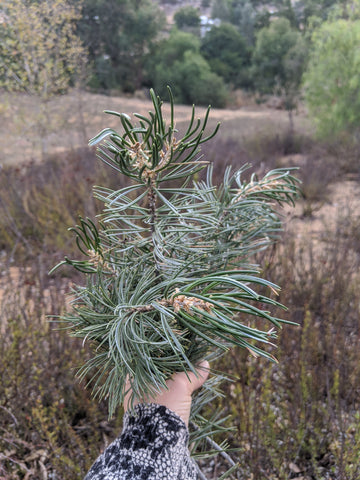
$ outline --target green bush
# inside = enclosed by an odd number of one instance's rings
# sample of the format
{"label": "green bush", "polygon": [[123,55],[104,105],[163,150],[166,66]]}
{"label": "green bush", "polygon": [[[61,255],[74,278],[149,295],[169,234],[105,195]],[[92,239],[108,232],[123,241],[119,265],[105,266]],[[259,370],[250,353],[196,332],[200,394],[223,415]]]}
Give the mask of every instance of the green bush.
{"label": "green bush", "polygon": [[248,47],[244,38],[234,26],[230,24],[223,24],[218,27],[214,27],[208,32],[202,40],[201,53],[208,62],[213,72],[214,72],[224,79],[224,81],[234,87],[249,87],[250,50]]}
{"label": "green bush", "polygon": [[320,138],[349,137],[359,142],[360,120],[360,91],[359,68],[360,64],[359,53],[360,31],[360,20],[338,20],[324,22],[314,33],[312,39],[313,43],[308,68],[304,75],[305,89],[305,97],[311,117],[314,119]]}
{"label": "green bush", "polygon": [[180,29],[188,27],[199,27],[200,23],[199,11],[195,8],[191,6],[185,6],[176,11],[174,15],[174,19],[176,26]]}
{"label": "green bush", "polygon": [[153,66],[154,70],[152,82],[157,93],[161,96],[167,96],[167,85],[171,87],[176,103],[204,105],[205,106],[209,105],[220,108],[225,106],[227,94],[224,82],[218,75],[212,72],[208,62],[204,59],[200,53],[200,43],[197,37],[193,35],[175,30],[171,33],[170,37],[161,44],[157,54],[154,58],[155,65]]}
{"label": "green bush", "polygon": [[206,106],[210,105],[216,108],[221,108],[225,106],[227,95],[225,86],[223,81],[217,74],[213,73],[205,59],[198,53],[194,53],[190,51],[186,51],[182,61],[177,61],[172,65],[171,70],[167,70],[163,64],[158,65],[156,69],[157,75],[157,83],[156,81],[157,90],[161,96],[165,94],[168,84],[171,88],[177,103],[190,104],[194,104]]}

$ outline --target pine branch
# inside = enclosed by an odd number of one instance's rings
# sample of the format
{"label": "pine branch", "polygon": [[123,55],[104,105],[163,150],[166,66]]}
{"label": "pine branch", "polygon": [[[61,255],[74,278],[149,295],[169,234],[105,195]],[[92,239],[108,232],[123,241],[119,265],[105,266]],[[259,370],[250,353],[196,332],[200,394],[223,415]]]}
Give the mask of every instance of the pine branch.
{"label": "pine branch", "polygon": [[[169,127],[164,119],[161,100],[151,91],[153,110],[148,117],[134,113],[135,122],[127,114],[108,111],[120,120],[121,134],[113,129],[104,129],[89,144],[99,144],[98,153],[101,160],[129,179],[128,186],[116,191],[103,187],[96,187],[93,195],[105,205],[96,223],[90,219],[81,219],[73,231],[82,256],[80,260],[65,259],[61,264],[69,264],[86,275],[87,285],[75,287],[72,300],[73,312],[63,318],[72,334],[92,343],[95,355],[79,370],[79,377],[91,385],[97,398],[108,398],[110,415],[123,403],[128,377],[134,395],[140,398],[151,396],[166,386],[165,381],[176,371],[194,371],[200,359],[214,360],[236,345],[245,348],[250,354],[276,361],[269,348],[276,342],[277,331],[284,323],[291,323],[275,316],[267,310],[269,306],[284,309],[272,296],[280,289],[277,285],[261,277],[259,267],[252,265],[254,254],[274,242],[282,227],[276,207],[285,203],[293,204],[298,192],[297,181],[288,170],[280,169],[270,172],[259,180],[254,174],[248,183],[241,179],[246,166],[235,172],[227,168],[222,185],[213,185],[213,168],[201,159],[198,147],[216,134],[218,127],[207,136],[203,136],[209,115],[209,108],[203,121],[196,120],[194,107],[186,134],[177,140],[174,119],[174,105],[170,94],[171,115]],[[195,399],[192,418],[199,427],[191,436],[196,446],[203,439],[224,431],[223,419],[216,415],[206,420],[201,417],[201,408],[220,394],[218,386],[223,377],[217,372]],[[269,329],[260,330],[255,321],[259,317],[271,324]],[[195,181],[195,174],[206,168],[206,181]]]}

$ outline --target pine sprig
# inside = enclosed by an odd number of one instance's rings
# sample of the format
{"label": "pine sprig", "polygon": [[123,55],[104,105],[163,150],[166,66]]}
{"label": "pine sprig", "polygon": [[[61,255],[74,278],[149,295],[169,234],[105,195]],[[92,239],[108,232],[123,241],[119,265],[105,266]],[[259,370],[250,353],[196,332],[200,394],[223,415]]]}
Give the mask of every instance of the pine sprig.
{"label": "pine sprig", "polygon": [[[63,262],[86,274],[88,284],[74,288],[71,314],[64,317],[72,334],[85,339],[94,346],[94,356],[80,369],[79,376],[91,384],[97,397],[108,398],[110,415],[123,403],[128,378],[134,395],[141,398],[156,393],[173,373],[179,371],[195,371],[196,364],[203,358],[215,358],[236,345],[246,348],[251,354],[276,361],[268,349],[276,340],[276,330],[287,321],[273,316],[265,306],[285,308],[272,298],[280,287],[259,276],[259,268],[251,264],[254,254],[274,242],[282,227],[276,205],[293,204],[298,192],[297,181],[288,169],[273,170],[260,179],[253,175],[249,183],[241,180],[246,166],[235,172],[227,168],[222,185],[214,185],[212,166],[200,159],[199,146],[214,136],[220,126],[205,136],[209,108],[203,121],[196,120],[194,107],[187,131],[182,138],[176,139],[173,101],[170,94],[171,115],[168,127],[163,116],[161,100],[151,91],[153,110],[148,117],[134,113],[135,122],[126,113],[106,112],[119,118],[121,133],[108,128],[91,140],[90,145],[100,144],[98,154],[102,161],[130,179],[127,186],[115,191],[99,186],[94,188],[94,196],[105,205],[96,225],[91,219],[82,219],[74,229],[77,244],[84,257],[78,261],[67,258]],[[220,419],[210,419],[207,423],[200,415],[201,407],[209,398],[201,392],[193,410],[193,421],[198,425],[194,438],[201,438],[222,428]],[[269,321],[269,328],[261,331],[253,320],[259,318]],[[207,169],[205,181],[195,181],[198,171]],[[206,387],[210,393],[217,390]]]}

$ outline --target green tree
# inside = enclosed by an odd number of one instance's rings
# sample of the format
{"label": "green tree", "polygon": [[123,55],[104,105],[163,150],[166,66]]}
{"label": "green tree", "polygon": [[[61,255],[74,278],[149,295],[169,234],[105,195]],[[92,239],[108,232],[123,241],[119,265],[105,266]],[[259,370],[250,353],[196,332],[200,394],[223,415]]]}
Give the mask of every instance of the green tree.
{"label": "green tree", "polygon": [[200,25],[200,20],[199,11],[195,8],[191,6],[185,6],[176,11],[174,15],[174,20],[176,25],[178,29],[197,29]]}
{"label": "green tree", "polygon": [[67,1],[51,0],[44,2],[36,2],[29,0],[3,0],[2,7],[4,21],[0,25],[1,42],[0,47],[0,86],[10,91],[22,91],[37,96],[46,101],[52,96],[67,90],[85,53],[84,48],[75,33],[75,22],[79,17],[79,11],[72,6]]}
{"label": "green tree", "polygon": [[303,10],[299,5],[300,0],[293,5],[292,0],[274,0],[270,2],[266,0],[213,0],[212,17],[221,19],[224,22],[231,23],[236,27],[246,40],[249,46],[253,46],[255,42],[255,37],[257,32],[262,29],[270,26],[272,19],[287,18],[292,27],[299,28],[299,20],[297,17]]}
{"label": "green tree", "polygon": [[189,104],[195,103],[206,106],[210,104],[215,107],[224,107],[226,102],[226,90],[225,85],[222,79],[212,71],[208,63],[200,54],[200,42],[198,38],[192,34],[173,30],[168,39],[163,40],[158,46],[157,53],[152,60],[153,62],[152,82],[156,90],[162,95],[166,94],[168,84],[173,92],[175,100],[180,103]]}
{"label": "green tree", "polygon": [[277,3],[278,7],[278,11],[276,15],[284,18],[288,19],[290,23],[293,28],[299,28],[298,19],[296,16],[296,12],[294,8],[292,0],[278,0]]}
{"label": "green tree", "polygon": [[210,105],[217,108],[226,107],[227,91],[223,81],[216,73],[212,72],[208,63],[199,53],[193,54],[189,51],[184,54],[184,62],[179,64],[174,65],[175,70],[178,70],[178,78],[182,91],[182,101],[187,104],[197,104],[205,106]]}
{"label": "green tree", "polygon": [[172,85],[173,94],[177,101],[185,103],[182,97],[182,83],[178,69],[174,69],[174,65],[182,65],[185,53],[189,51],[193,54],[199,53],[200,47],[200,41],[198,37],[188,32],[184,32],[176,29],[172,29],[169,36],[158,43],[155,47],[153,53],[148,59],[147,67],[149,79],[149,83],[153,86],[160,95],[167,94],[167,85]]}
{"label": "green tree", "polygon": [[235,25],[238,29],[241,34],[246,40],[246,41],[249,46],[253,46],[255,42],[255,32],[257,20],[257,12],[255,8],[252,3],[248,0],[241,0],[236,2],[233,2],[231,11],[230,18],[231,23]]}
{"label": "green tree", "polygon": [[340,20],[324,22],[321,27],[314,32],[308,67],[304,75],[305,97],[310,114],[314,118],[320,136],[327,137],[344,133],[354,134],[359,141],[360,127],[360,54],[359,50],[360,40],[360,20]]}
{"label": "green tree", "polygon": [[[175,127],[174,106],[172,102],[169,123],[165,122],[160,99],[152,91],[153,108],[147,117],[136,113],[132,119],[129,115],[108,111],[119,119],[122,134],[108,127],[91,141],[91,145],[100,143],[99,157],[118,174],[125,175],[129,181],[127,186],[116,191],[101,186],[95,189],[95,197],[105,205],[98,227],[91,219],[82,219],[74,229],[77,244],[84,257],[80,259],[63,261],[86,275],[86,285],[75,287],[73,294],[73,311],[63,317],[74,336],[84,339],[93,346],[93,356],[79,371],[80,378],[92,379],[96,396],[109,399],[110,415],[123,403],[129,381],[134,397],[144,398],[167,386],[165,382],[175,371],[194,371],[200,359],[212,360],[222,355],[232,346],[241,346],[253,355],[275,360],[268,348],[276,338],[276,331],[285,321],[274,316],[268,310],[282,306],[271,297],[278,287],[264,278],[254,263],[254,254],[274,242],[281,224],[274,204],[292,203],[297,193],[296,181],[287,170],[275,170],[259,180],[253,176],[250,183],[242,180],[243,168],[234,172],[228,167],[222,185],[213,185],[212,167],[199,160],[199,146],[214,136],[217,130],[204,137],[209,113],[209,108],[203,120],[196,121],[194,108],[186,133],[180,138]],[[217,432],[223,420],[217,411],[209,420],[202,417],[201,409],[217,396],[217,387],[223,376],[215,371],[213,376],[196,395],[191,414],[191,447],[194,452],[203,439]],[[196,174],[207,167],[206,181],[196,181]],[[269,323],[270,329],[255,323],[258,317]]]}
{"label": "green tree", "polygon": [[313,17],[317,18],[322,22],[327,20],[334,10],[340,7],[341,9],[345,8],[347,4],[352,3],[347,0],[302,0],[297,2],[295,7],[298,24],[304,26],[302,27],[307,28],[309,24],[309,20]]}
{"label": "green tree", "polygon": [[187,32],[183,32],[176,29],[173,29],[170,33],[169,37],[161,41],[157,46],[157,50],[155,54],[155,63],[163,61],[163,63],[170,65],[176,61],[181,61],[184,57],[185,52],[189,51],[197,54],[200,50],[200,42],[199,38]]}
{"label": "green tree", "polygon": [[261,94],[275,94],[281,96],[289,113],[290,127],[292,131],[293,125],[292,111],[296,106],[300,92],[302,73],[306,65],[307,51],[307,44],[300,32],[292,28],[288,19],[284,18],[280,18],[271,22],[270,26],[264,28],[258,32],[257,38],[252,60],[252,71],[254,86]]}
{"label": "green tree", "polygon": [[231,12],[230,0],[213,0],[212,7],[212,12],[211,14],[212,18],[217,18],[223,21],[228,22],[230,21],[230,14],[231,16],[230,10]]}
{"label": "green tree", "polygon": [[212,70],[224,79],[226,82],[234,87],[247,87],[249,79],[250,51],[243,37],[233,25],[224,23],[218,27],[214,27],[202,38],[201,53],[208,62]]}
{"label": "green tree", "polygon": [[151,49],[153,43],[165,26],[165,15],[151,0],[85,0],[83,14],[78,23],[79,34],[89,50],[89,56],[94,72],[90,84],[96,88],[120,88],[125,91],[132,92],[142,86],[146,56]]}
{"label": "green tree", "polygon": [[[76,22],[80,17],[79,9],[71,5],[68,1],[52,0],[37,2],[29,0],[4,0],[2,4],[2,13],[4,21],[0,25],[0,86],[9,91],[23,91],[39,99],[36,120],[38,133],[41,139],[41,149],[44,156],[47,151],[47,135],[54,123],[48,114],[47,102],[55,95],[66,92],[69,87],[75,80],[86,60],[86,52],[75,32]],[[82,2],[78,2],[79,8]]]}

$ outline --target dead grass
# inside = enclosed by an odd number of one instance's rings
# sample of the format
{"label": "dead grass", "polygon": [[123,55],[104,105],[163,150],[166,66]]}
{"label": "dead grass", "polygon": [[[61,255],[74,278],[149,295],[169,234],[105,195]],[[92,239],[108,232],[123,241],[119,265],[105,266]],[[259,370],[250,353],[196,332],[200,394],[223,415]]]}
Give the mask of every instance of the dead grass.
{"label": "dead grass", "polygon": [[[46,140],[49,154],[61,152],[86,146],[89,139],[106,127],[118,128],[120,122],[114,117],[103,114],[103,110],[113,110],[121,112],[147,114],[151,107],[151,101],[132,97],[124,97],[109,96],[74,90],[69,93],[51,100],[48,105],[49,121],[47,125],[48,130]],[[33,160],[38,161],[41,157],[41,143],[39,138],[38,125],[39,106],[36,98],[23,94],[10,94],[0,93],[0,140],[2,147],[0,154],[0,164],[18,165],[25,161]],[[264,133],[276,135],[281,133],[288,128],[288,120],[286,111],[267,109],[269,108],[254,105],[239,109],[212,109],[209,121],[209,129],[214,127],[219,121],[223,124],[216,139],[223,139],[234,138],[238,140],[260,135]],[[191,107],[177,104],[176,111],[177,127],[181,130],[191,116]],[[302,132],[310,132],[309,122],[303,112],[295,117],[296,127]],[[206,109],[199,106],[196,110],[198,117],[203,118]],[[170,111],[169,105],[164,103],[164,112],[168,116]]]}
{"label": "dead grass", "polygon": [[[206,160],[214,161],[217,182],[226,164],[240,165],[249,161],[260,172],[279,166],[300,166],[299,175],[304,183],[304,199],[284,217],[286,233],[282,244],[259,259],[268,277],[283,287],[279,300],[290,308],[286,318],[300,323],[301,328],[286,327],[281,334],[276,355],[280,362],[277,366],[254,359],[235,349],[226,359],[224,367],[236,381],[225,385],[226,396],[219,408],[234,416],[235,431],[225,438],[232,446],[241,448],[235,455],[241,466],[241,478],[280,480],[294,478],[306,480],[358,480],[360,473],[358,457],[360,451],[359,382],[359,337],[360,187],[357,176],[344,177],[334,155],[331,159],[326,150],[309,142],[309,125],[303,112],[296,119],[298,135],[294,144],[288,141],[286,112],[269,110],[262,107],[249,107],[239,110],[212,110],[211,126],[221,119],[223,128],[210,145],[204,145]],[[15,168],[3,166],[0,185],[0,247],[5,253],[0,259],[2,275],[0,279],[0,373],[3,380],[0,386],[0,451],[0,479],[43,478],[81,479],[102,448],[119,432],[119,422],[107,423],[106,406],[90,400],[88,392],[78,386],[73,378],[73,368],[87,359],[87,352],[64,332],[52,329],[44,321],[45,316],[62,313],[64,306],[64,292],[71,282],[62,271],[49,279],[47,272],[65,254],[74,255],[66,227],[75,223],[77,214],[94,216],[97,206],[90,198],[93,183],[110,186],[121,181],[102,166],[87,149],[73,150],[106,126],[116,126],[116,119],[101,114],[102,109],[146,113],[151,103],[140,99],[113,97],[83,93],[80,104],[76,91],[50,104],[53,131],[48,137],[51,156],[46,162],[20,166],[24,160],[40,158],[31,136],[36,108],[33,99],[23,96],[1,96],[0,119],[1,163],[19,166]],[[179,129],[190,115],[190,107],[176,106]],[[207,478],[218,478],[217,463],[214,459],[204,466]],[[205,109],[198,108],[199,117]]]}

